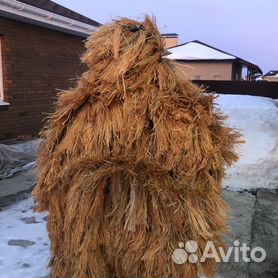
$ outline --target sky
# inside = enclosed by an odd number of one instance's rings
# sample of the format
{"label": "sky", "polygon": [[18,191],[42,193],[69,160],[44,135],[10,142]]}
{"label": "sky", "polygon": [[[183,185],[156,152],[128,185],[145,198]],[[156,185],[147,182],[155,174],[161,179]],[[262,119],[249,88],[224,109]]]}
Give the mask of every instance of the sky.
{"label": "sky", "polygon": [[155,16],[160,32],[179,33],[179,44],[193,40],[198,40],[211,45],[215,47],[258,65],[265,73],[271,70],[278,69],[278,0],[167,0],[101,0],[97,1],[83,0],[53,0],[53,1],[95,20],[103,24],[109,22],[114,18],[121,17],[128,17],[134,19],[142,19],[145,14]]}

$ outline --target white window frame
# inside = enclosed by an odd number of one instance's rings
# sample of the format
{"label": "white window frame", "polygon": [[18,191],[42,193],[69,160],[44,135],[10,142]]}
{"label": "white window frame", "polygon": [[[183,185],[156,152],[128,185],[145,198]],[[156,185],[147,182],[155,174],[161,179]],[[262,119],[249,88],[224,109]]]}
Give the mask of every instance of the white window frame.
{"label": "white window frame", "polygon": [[3,78],[3,73],[2,58],[2,42],[1,38],[2,39],[0,35],[0,101],[4,101],[4,93]]}

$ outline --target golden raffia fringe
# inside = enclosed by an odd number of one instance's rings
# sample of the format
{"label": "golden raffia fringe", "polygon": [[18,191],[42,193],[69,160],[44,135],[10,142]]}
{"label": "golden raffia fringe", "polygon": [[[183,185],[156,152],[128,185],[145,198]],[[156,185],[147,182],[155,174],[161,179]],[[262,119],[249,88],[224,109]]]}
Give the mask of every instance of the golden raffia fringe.
{"label": "golden raffia fringe", "polygon": [[181,241],[194,240],[198,243],[197,255],[201,254],[208,240],[213,241],[216,247],[224,245],[221,238],[225,230],[226,205],[221,196],[221,184],[225,169],[238,159],[235,148],[240,141],[239,132],[224,126],[224,116],[218,111],[213,110],[214,97],[182,78],[175,63],[164,58],[164,45],[155,22],[147,16],[143,23],[123,18],[102,27],[90,37],[86,43],[87,50],[81,59],[89,69],[80,78],[76,87],[60,93],[55,111],[49,118],[46,126],[41,134],[44,139],[38,159],[39,181],[33,192],[36,203],[36,211],[49,211],[47,227],[51,243],[51,277],[81,278],[100,277],[193,277],[200,273],[209,277],[215,274],[215,262],[211,259],[202,263],[177,265],[170,259],[173,251]]}

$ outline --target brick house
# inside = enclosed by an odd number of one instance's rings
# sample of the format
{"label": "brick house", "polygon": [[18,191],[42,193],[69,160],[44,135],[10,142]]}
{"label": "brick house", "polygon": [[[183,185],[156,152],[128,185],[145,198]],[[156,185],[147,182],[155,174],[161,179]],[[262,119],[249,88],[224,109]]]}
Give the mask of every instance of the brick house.
{"label": "brick house", "polygon": [[0,140],[29,135],[37,135],[43,125],[43,120],[52,109],[58,90],[65,89],[73,85],[75,79],[84,69],[80,62],[80,56],[84,51],[84,39],[99,27],[99,23],[48,0],[0,0]]}

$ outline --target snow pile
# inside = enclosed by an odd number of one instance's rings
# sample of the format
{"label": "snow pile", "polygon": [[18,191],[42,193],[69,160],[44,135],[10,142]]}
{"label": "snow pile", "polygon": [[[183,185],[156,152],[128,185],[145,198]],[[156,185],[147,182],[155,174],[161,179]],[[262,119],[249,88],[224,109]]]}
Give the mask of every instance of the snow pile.
{"label": "snow pile", "polygon": [[0,180],[10,177],[17,172],[29,169],[35,166],[35,160],[37,151],[39,146],[41,142],[41,139],[36,139],[25,142],[23,142],[16,144],[0,144]]}
{"label": "snow pile", "polygon": [[262,188],[268,188],[273,189],[278,187],[278,113],[277,102],[269,98],[251,96],[235,95],[219,95],[216,102],[222,112],[229,116],[227,120],[227,124],[238,129],[244,137],[246,143],[239,147],[240,159],[234,166],[227,170],[227,175],[222,186],[236,190]]}
{"label": "snow pile", "polygon": [[31,197],[0,212],[0,278],[38,278],[46,276],[48,273],[47,267],[49,256],[49,241],[46,230],[46,213],[41,213],[39,214],[32,211],[33,202]]}

